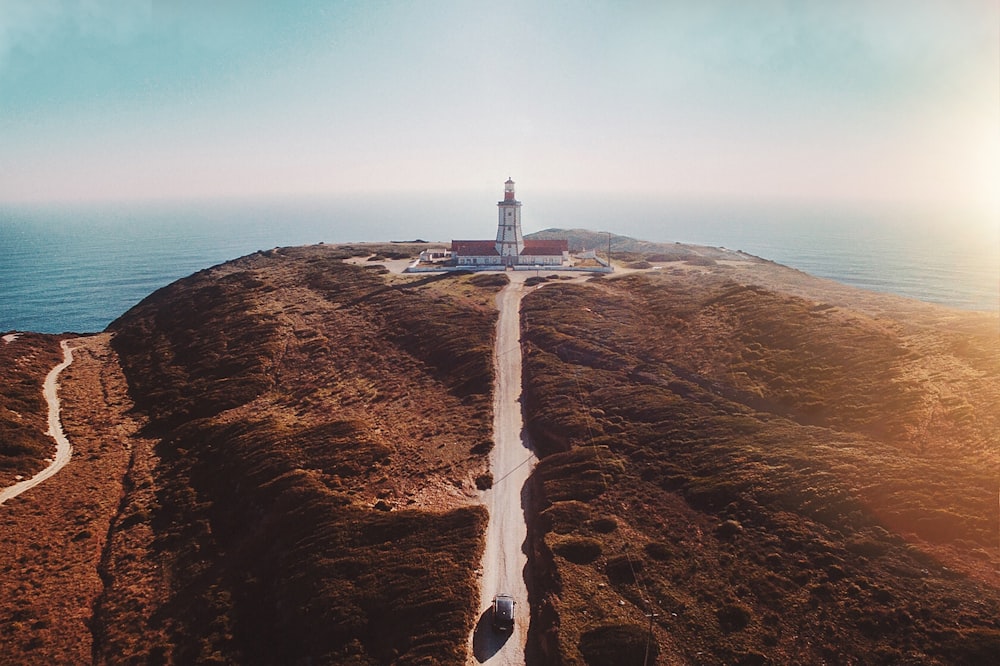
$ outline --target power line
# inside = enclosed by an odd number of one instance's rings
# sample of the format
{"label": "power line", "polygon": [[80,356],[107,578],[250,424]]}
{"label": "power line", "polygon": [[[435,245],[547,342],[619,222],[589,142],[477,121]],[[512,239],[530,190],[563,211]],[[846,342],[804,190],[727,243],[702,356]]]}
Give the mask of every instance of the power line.
{"label": "power line", "polygon": [[[584,411],[588,443],[595,453],[596,458],[601,469],[601,478],[605,492],[610,491],[611,487],[608,480],[611,476],[607,462],[602,458],[599,447],[594,445],[594,429],[592,425],[592,415],[589,407],[584,399],[580,378],[580,370],[577,366],[574,375],[578,401]],[[644,615],[650,618],[650,635],[647,639],[647,651],[649,641],[652,635],[652,626],[653,618],[659,615],[652,612],[651,601],[648,589],[636,570],[634,559],[630,552],[631,547],[621,530],[615,529],[621,543],[621,548],[632,576],[640,592],[640,597],[644,606]]]}

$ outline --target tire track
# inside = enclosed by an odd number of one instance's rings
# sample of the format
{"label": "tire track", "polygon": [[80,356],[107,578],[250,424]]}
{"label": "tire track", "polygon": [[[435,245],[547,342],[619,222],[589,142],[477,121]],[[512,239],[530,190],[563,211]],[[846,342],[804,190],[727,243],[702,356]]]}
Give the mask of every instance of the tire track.
{"label": "tire track", "polygon": [[[520,665],[525,663],[524,652],[530,618],[530,610],[525,575],[528,562],[525,547],[527,534],[522,497],[525,484],[537,460],[524,433],[520,399],[522,391],[520,333],[520,305],[524,290],[524,275],[515,275],[511,282],[497,296],[499,314],[495,344],[494,427],[494,447],[491,453],[491,467],[494,477],[493,487],[481,495],[490,513],[482,565],[480,608],[481,613],[473,635],[471,664]],[[515,625],[510,635],[497,632],[492,629],[490,608],[493,597],[499,593],[511,594],[515,600]]]}

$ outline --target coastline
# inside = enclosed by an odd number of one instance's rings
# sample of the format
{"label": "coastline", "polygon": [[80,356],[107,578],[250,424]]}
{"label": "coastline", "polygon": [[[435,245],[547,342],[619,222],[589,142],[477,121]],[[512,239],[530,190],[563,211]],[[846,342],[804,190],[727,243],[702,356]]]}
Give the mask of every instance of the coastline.
{"label": "coastline", "polygon": [[[418,237],[433,241],[466,236],[471,229],[495,226],[491,216],[482,214],[480,203],[439,196],[413,205],[412,197],[404,201],[390,197],[367,201],[329,200],[307,207],[296,202],[278,203],[153,206],[118,209],[107,207],[0,211],[0,245],[7,250],[0,277],[6,288],[0,304],[0,333],[16,330],[50,333],[99,331],[147,296],[174,281],[223,262],[261,250],[302,245],[358,243],[359,232],[373,240]],[[907,217],[899,213],[797,209],[729,202],[685,206],[680,202],[636,200],[601,201],[548,198],[535,203],[524,223],[526,237],[548,229],[611,229],[618,234],[666,246],[695,245],[736,249],[811,274],[849,285],[966,310],[1000,311],[1000,240],[995,229],[976,218],[938,216],[935,227],[928,212]],[[401,215],[404,202],[412,208],[413,215]]]}

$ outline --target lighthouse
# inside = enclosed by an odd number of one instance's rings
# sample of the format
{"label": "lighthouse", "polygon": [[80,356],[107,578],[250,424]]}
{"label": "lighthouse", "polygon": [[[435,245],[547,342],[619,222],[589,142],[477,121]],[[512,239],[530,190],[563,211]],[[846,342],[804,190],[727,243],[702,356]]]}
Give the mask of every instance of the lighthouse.
{"label": "lighthouse", "polygon": [[507,266],[518,264],[518,258],[524,250],[524,242],[521,229],[521,202],[515,199],[514,181],[509,177],[505,183],[504,194],[504,199],[498,203],[499,216],[498,227],[495,246],[502,263]]}
{"label": "lighthouse", "polygon": [[451,263],[456,267],[471,267],[477,270],[529,270],[542,267],[560,267],[569,262],[568,240],[523,238],[521,227],[521,202],[516,200],[513,180],[509,178],[505,183],[503,200],[498,202],[499,219],[496,240],[452,240],[451,253]]}

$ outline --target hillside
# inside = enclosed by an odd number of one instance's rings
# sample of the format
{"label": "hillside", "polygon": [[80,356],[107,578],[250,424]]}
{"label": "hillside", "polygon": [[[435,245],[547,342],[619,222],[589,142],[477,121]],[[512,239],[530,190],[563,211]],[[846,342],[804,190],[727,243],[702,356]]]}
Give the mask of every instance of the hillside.
{"label": "hillside", "polygon": [[[962,312],[849,288],[734,251],[612,237],[615,276],[528,276],[521,317],[525,425],[540,458],[523,499],[529,524],[530,664],[642,664],[650,653],[669,664],[887,663],[988,664],[1000,649],[1000,411],[1000,341],[997,316]],[[415,257],[418,245],[281,247],[198,272],[148,296],[100,335],[73,340],[78,359],[60,379],[64,425],[75,457],[51,482],[0,507],[0,663],[301,663],[400,664],[463,663],[479,610],[478,573],[487,517],[476,490],[490,484],[495,298],[509,278],[495,274],[398,275],[373,260]],[[50,453],[40,386],[59,358],[59,337],[24,335],[0,348],[0,443],[7,445],[4,474],[31,474]],[[555,230],[583,249],[608,236]]]}
{"label": "hillside", "polygon": [[[156,433],[158,462],[146,478],[156,493],[143,493],[139,478],[110,545],[109,584],[99,602],[97,648],[104,656],[158,652],[177,662],[295,663],[301,660],[361,663],[452,661],[462,658],[475,611],[474,577],[486,515],[474,502],[476,477],[485,473],[489,447],[495,279],[448,275],[394,282],[380,266],[355,267],[341,261],[350,251],[318,247],[263,252],[192,276],[154,294],[110,327],[138,409],[149,417],[148,431]],[[157,558],[172,585],[135,626],[133,556]],[[144,552],[134,553],[126,527],[152,531]]]}
{"label": "hillside", "polygon": [[753,269],[720,263],[713,266],[681,264],[580,285],[550,284],[523,301],[527,424],[543,457],[535,473],[538,518],[533,551],[540,580],[534,594],[539,636],[546,663],[641,664],[647,648],[659,651],[667,663],[986,663],[1000,652],[1000,564],[997,495],[1000,484],[1000,348],[995,317],[945,311],[872,294],[855,293],[856,310],[814,297],[842,298],[842,289],[772,266]]}
{"label": "hillside", "polygon": [[[9,530],[1,547],[9,556],[0,587],[10,591],[0,609],[8,630],[1,663],[79,663],[83,653],[99,664],[141,659],[153,663],[417,663],[462,661],[478,607],[476,580],[486,516],[476,500],[491,444],[492,341],[496,316],[493,297],[506,280],[493,276],[449,275],[400,280],[375,263],[346,264],[343,258],[382,249],[315,246],[258,253],[193,275],[156,292],[111,325],[113,350],[106,336],[74,341],[83,351],[62,382],[64,425],[77,451],[69,466],[40,491],[26,494],[2,507]],[[23,336],[7,350],[16,361],[5,373],[14,380],[37,359],[37,373],[25,372],[24,391],[6,391],[7,414],[20,411],[44,445],[44,407],[35,390],[59,352],[56,338]],[[45,453],[19,456],[19,470],[41,465]],[[413,248],[393,244],[381,256],[410,256]]]}
{"label": "hillside", "polygon": [[49,370],[61,360],[58,336],[27,334],[11,334],[0,341],[0,366],[3,370],[3,380],[0,384],[0,473],[5,481],[19,477],[29,477],[44,467],[43,459],[52,455],[55,446],[47,435],[46,408],[42,394],[42,385]]}
{"label": "hillside", "polygon": [[691,265],[705,264],[710,265],[716,260],[724,260],[733,256],[733,252],[723,248],[677,243],[657,243],[615,234],[596,232],[584,229],[568,229],[551,228],[525,235],[526,238],[543,240],[550,239],[567,239],[571,253],[587,250],[595,250],[604,258],[607,254],[609,246],[613,260],[621,264],[628,265],[634,262],[685,262]]}

